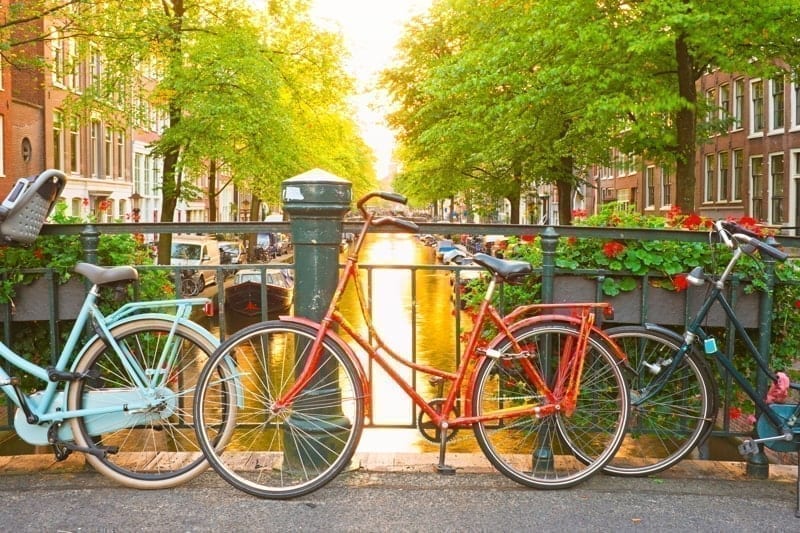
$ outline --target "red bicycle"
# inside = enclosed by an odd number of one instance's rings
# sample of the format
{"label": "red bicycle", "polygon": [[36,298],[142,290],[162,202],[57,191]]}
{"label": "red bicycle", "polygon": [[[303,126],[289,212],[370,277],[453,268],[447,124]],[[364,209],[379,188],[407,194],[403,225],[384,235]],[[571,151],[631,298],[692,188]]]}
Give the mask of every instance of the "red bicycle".
{"label": "red bicycle", "polygon": [[[484,454],[499,472],[528,487],[550,489],[571,487],[603,468],[613,457],[624,437],[629,406],[628,389],[620,367],[625,364],[625,357],[594,324],[595,314],[609,307],[607,303],[526,305],[503,317],[491,303],[498,283],[515,281],[532,272],[530,263],[477,254],[472,259],[492,275],[458,368],[454,372],[415,363],[387,347],[370,321],[366,301],[358,279],[358,255],[370,227],[391,225],[416,233],[416,223],[393,217],[377,217],[364,206],[372,197],[405,204],[404,196],[375,191],[357,202],[365,223],[349,253],[328,310],[320,322],[290,316],[253,325],[228,338],[207,362],[199,378],[194,414],[200,443],[213,468],[229,483],[247,493],[260,497],[285,499],[306,494],[328,483],[349,463],[357,447],[370,406],[371,385],[354,350],[339,335],[345,333],[396,382],[420,410],[419,430],[439,443],[439,472],[454,472],[445,462],[447,442],[458,428],[471,427]],[[204,393],[220,384],[217,367],[233,361],[238,363],[234,378],[241,383],[241,404],[236,406],[237,428],[226,449],[215,447],[216,424],[233,408]],[[428,401],[394,369],[398,363],[429,376],[439,384],[440,395]],[[362,333],[338,311],[339,300],[352,282],[367,331]]]}

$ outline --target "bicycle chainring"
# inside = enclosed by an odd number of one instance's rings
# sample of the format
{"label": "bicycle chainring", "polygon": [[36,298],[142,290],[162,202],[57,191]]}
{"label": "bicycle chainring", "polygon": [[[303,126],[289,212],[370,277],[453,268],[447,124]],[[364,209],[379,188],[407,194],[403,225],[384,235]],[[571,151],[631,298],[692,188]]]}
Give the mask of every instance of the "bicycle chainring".
{"label": "bicycle chainring", "polygon": [[[425,439],[431,442],[440,443],[440,429],[423,410],[419,412],[417,423],[417,428]],[[442,399],[434,399],[427,403],[436,411],[440,412],[442,406],[445,400]],[[457,427],[447,429],[446,442],[448,442],[454,438],[458,431]],[[456,416],[460,415],[457,405],[452,412]]]}

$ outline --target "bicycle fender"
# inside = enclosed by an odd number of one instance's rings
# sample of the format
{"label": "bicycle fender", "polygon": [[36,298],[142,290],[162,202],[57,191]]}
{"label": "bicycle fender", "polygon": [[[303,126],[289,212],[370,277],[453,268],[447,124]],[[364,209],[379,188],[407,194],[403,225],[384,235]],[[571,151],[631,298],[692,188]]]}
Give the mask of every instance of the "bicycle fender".
{"label": "bicycle fender", "polygon": [[[518,329],[532,325],[545,322],[559,322],[566,323],[577,326],[581,326],[581,319],[570,315],[558,314],[548,314],[529,317],[509,325],[509,329],[512,334]],[[592,333],[602,338],[617,359],[629,370],[633,370],[629,364],[627,356],[609,336],[607,332],[596,325],[592,325]],[[502,341],[503,335],[499,334],[489,343],[488,347],[493,348]]]}
{"label": "bicycle fender", "polygon": [[[326,333],[326,338],[337,345],[350,358],[354,365],[363,389],[365,397],[365,416],[371,416],[370,407],[371,388],[360,360],[348,343],[343,340],[335,331],[329,330]],[[280,321],[294,323],[310,327],[317,330],[320,327],[319,323],[307,318],[289,315],[279,315]]]}
{"label": "bicycle fender", "polygon": [[[145,314],[133,315],[120,320],[106,326],[110,329],[131,322],[133,322],[144,319],[160,319],[178,323],[186,326],[201,334],[204,337],[216,348],[220,343],[219,339],[204,328],[191,320],[173,315],[161,313],[147,313]],[[96,333],[82,346],[80,350],[74,358],[71,367],[71,371],[75,371],[78,362],[86,351],[99,337]]]}

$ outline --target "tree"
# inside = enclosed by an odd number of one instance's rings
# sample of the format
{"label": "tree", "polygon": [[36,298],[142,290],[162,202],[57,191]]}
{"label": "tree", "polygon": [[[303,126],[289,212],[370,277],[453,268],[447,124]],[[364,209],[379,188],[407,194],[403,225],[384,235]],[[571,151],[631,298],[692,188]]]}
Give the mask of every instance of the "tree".
{"label": "tree", "polygon": [[[199,194],[193,178],[205,174],[209,176],[211,201],[230,182],[218,182],[218,176],[226,176],[241,189],[254,194],[253,210],[257,210],[260,202],[278,201],[281,180],[317,166],[351,179],[360,191],[375,183],[371,151],[361,139],[346,100],[352,86],[341,65],[343,48],[340,37],[318,30],[309,20],[307,0],[272,1],[259,17],[243,0],[178,0],[131,2],[119,0],[86,0],[60,10],[62,37],[80,39],[83,57],[102,57],[102,72],[86,90],[72,95],[67,111],[75,117],[99,116],[121,127],[136,127],[149,118],[143,111],[155,109],[168,118],[167,125],[151,148],[163,158],[161,221],[172,221],[178,200]],[[160,240],[159,263],[169,263],[170,234]],[[37,1],[37,11],[29,16],[41,16],[45,7],[59,4]],[[155,70],[156,78],[144,74]]]}
{"label": "tree", "polygon": [[742,2],[691,2],[687,0],[644,0],[620,3],[591,0],[540,0],[536,2],[438,0],[428,14],[406,30],[402,65],[387,72],[384,79],[400,109],[392,115],[391,124],[401,132],[402,156],[438,162],[476,179],[475,169],[492,178],[488,181],[462,180],[459,188],[469,183],[512,199],[516,184],[523,188],[540,183],[558,184],[562,222],[569,220],[571,190],[591,164],[606,164],[613,149],[677,168],[678,205],[687,212],[694,209],[694,164],[696,147],[716,125],[699,122],[709,107],[696,95],[696,80],[710,68],[767,77],[782,73],[782,66],[799,64],[796,27],[800,17],[800,4],[792,0]]}

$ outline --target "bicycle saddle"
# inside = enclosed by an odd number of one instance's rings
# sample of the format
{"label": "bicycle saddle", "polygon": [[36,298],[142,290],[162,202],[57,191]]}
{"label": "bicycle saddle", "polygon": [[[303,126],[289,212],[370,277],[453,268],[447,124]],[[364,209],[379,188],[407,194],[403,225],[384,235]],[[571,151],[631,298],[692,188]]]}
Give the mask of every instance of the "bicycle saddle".
{"label": "bicycle saddle", "polygon": [[100,285],[105,284],[138,279],[138,273],[132,266],[103,267],[88,263],[81,262],[76,264],[74,271],[82,275],[94,284]]}
{"label": "bicycle saddle", "polygon": [[525,276],[532,272],[532,268],[531,264],[525,261],[515,260],[507,260],[498,258],[482,253],[476,253],[473,257],[473,262],[482,266],[494,274],[498,275],[506,280],[511,280]]}

